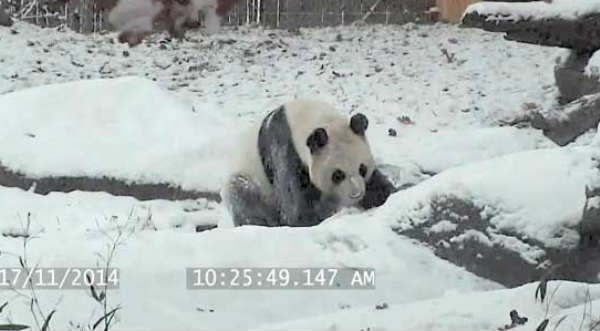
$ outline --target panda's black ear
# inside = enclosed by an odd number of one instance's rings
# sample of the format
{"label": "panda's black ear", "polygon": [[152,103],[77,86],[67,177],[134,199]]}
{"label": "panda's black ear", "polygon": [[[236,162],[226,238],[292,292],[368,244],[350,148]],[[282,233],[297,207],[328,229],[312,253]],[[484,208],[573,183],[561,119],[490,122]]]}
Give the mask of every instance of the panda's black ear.
{"label": "panda's black ear", "polygon": [[328,140],[328,135],[325,129],[323,128],[318,128],[313,131],[313,132],[307,139],[306,145],[310,148],[311,154],[315,154],[317,152],[327,144]]}
{"label": "panda's black ear", "polygon": [[368,121],[367,117],[363,114],[361,113],[357,113],[351,117],[350,123],[350,127],[355,134],[363,136],[368,127]]}

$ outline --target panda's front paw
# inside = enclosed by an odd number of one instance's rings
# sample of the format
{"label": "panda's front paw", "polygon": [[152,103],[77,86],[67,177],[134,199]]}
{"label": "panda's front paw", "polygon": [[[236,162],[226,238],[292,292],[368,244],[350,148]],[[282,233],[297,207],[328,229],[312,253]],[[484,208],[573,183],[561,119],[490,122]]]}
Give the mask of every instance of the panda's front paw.
{"label": "panda's front paw", "polygon": [[376,169],[373,173],[370,179],[366,185],[366,191],[365,196],[360,204],[364,209],[368,209],[378,207],[384,204],[392,193],[396,192],[397,190],[393,185],[380,171]]}

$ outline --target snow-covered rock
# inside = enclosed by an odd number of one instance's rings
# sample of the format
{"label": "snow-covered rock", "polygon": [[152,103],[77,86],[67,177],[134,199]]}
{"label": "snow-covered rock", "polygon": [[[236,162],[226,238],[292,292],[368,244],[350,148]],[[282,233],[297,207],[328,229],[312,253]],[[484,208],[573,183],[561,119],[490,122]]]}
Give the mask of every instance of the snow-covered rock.
{"label": "snow-covered rock", "polygon": [[600,12],[600,3],[595,0],[580,0],[576,1],[568,0],[553,0],[551,1],[537,1],[517,3],[511,2],[483,2],[470,5],[465,12],[465,15],[476,12],[482,15],[494,15],[494,19],[512,21],[533,19],[554,18],[560,18],[572,20],[591,13],[596,13]]}
{"label": "snow-covered rock", "polygon": [[600,92],[600,65],[598,68],[596,62],[600,56],[592,57],[588,54],[580,54],[580,52],[569,50],[565,50],[565,54],[558,59],[557,64],[554,69],[556,84],[560,92],[559,100],[563,104],[571,102],[585,95],[592,94]]}
{"label": "snow-covered rock", "polygon": [[32,88],[0,96],[0,113],[3,119],[4,129],[0,131],[0,163],[11,171],[35,179],[51,177],[70,177],[109,178],[135,184],[157,184],[164,183],[190,190],[218,191],[223,178],[221,169],[227,162],[228,149],[231,145],[227,136],[229,125],[223,122],[213,110],[197,109],[166,92],[150,80],[132,77],[115,79],[82,81]]}
{"label": "snow-covered rock", "polygon": [[[429,244],[438,255],[466,268],[475,273],[507,285],[514,286],[538,279],[554,265],[561,265],[569,258],[570,264],[555,273],[564,277],[597,281],[600,265],[594,265],[590,271],[581,266],[587,264],[589,256],[577,250],[581,237],[589,235],[589,231],[581,231],[582,214],[586,205],[586,187],[597,180],[598,174],[592,157],[596,154],[595,147],[562,148],[544,149],[508,155],[449,169],[411,188],[392,195],[386,204],[377,211],[377,218],[387,219],[397,232]],[[440,224],[446,224],[443,231],[439,231]]]}
{"label": "snow-covered rock", "polygon": [[549,1],[513,2],[481,2],[470,5],[466,10],[462,18],[462,23],[467,26],[476,27],[495,32],[507,32],[506,39],[540,45],[570,48],[582,53],[590,53],[600,49],[600,40],[596,37],[600,31],[597,22],[600,15],[600,3],[595,0],[583,0],[579,1],[563,0],[547,0]]}

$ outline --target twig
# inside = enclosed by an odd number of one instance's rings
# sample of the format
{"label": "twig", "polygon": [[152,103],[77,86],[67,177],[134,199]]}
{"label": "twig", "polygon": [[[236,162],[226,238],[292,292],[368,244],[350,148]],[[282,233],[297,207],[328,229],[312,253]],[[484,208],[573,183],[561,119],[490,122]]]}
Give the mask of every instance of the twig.
{"label": "twig", "polygon": [[450,54],[446,48],[442,48],[441,51],[443,55],[445,55],[446,58],[448,63],[453,63],[455,58],[455,54],[454,53]]}
{"label": "twig", "polygon": [[379,0],[369,8],[367,13],[360,19],[360,21],[365,22],[368,17],[372,14],[377,7],[383,0]]}

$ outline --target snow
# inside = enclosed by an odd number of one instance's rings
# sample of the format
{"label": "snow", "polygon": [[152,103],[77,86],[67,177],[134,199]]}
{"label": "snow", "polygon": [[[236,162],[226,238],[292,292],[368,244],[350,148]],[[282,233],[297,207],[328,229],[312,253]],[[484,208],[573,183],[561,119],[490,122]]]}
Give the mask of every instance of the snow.
{"label": "snow", "polygon": [[[11,201],[11,208],[0,208],[0,217],[5,228],[19,228],[30,212],[33,231],[39,237],[32,241],[28,250],[28,259],[41,267],[94,266],[97,260],[96,252],[102,252],[107,240],[103,233],[118,226],[132,230],[133,234],[117,252],[116,264],[122,271],[120,291],[108,293],[112,302],[120,302],[124,306],[118,329],[189,329],[198,327],[220,330],[243,329],[265,323],[295,319],[305,316],[338,311],[341,305],[353,307],[374,304],[382,300],[399,303],[436,297],[453,290],[462,292],[499,288],[496,284],[479,278],[433,255],[427,248],[399,238],[388,226],[357,214],[347,217],[334,218],[318,227],[306,228],[277,228],[245,227],[233,229],[218,229],[198,234],[181,224],[221,216],[220,207],[210,212],[204,210],[194,213],[185,212],[182,208],[191,205],[192,201],[173,203],[162,201],[138,202],[131,198],[114,197],[103,193],[54,193],[42,196],[16,189],[0,188],[0,201]],[[293,291],[221,290],[191,291],[185,289],[185,267],[351,267],[368,266],[376,268],[376,290]],[[53,323],[64,326],[70,320],[78,322],[86,321],[95,304],[88,294],[82,292],[43,291],[43,305],[50,308],[64,294]],[[0,249],[3,253],[0,267],[14,267],[23,248],[21,239],[0,240]],[[27,306],[17,297],[11,303],[11,313],[22,323],[32,323]],[[213,314],[197,312],[196,307],[215,310]]]}
{"label": "snow", "polygon": [[[410,117],[418,134],[436,130],[489,128],[523,115],[523,104],[532,103],[543,109],[553,107],[556,93],[552,68],[559,49],[505,43],[502,36],[444,25],[422,26],[417,25],[307,29],[296,35],[284,31],[241,28],[237,31],[225,29],[217,35],[190,34],[188,40],[165,43],[161,50],[160,35],[133,49],[114,42],[115,34],[83,36],[71,32],[37,28],[18,22],[12,27],[19,33],[13,36],[8,29],[0,30],[1,45],[0,51],[0,94],[29,87],[83,79],[108,78],[132,75],[156,79],[159,86],[190,102],[196,108],[220,114],[226,123],[244,124],[295,97],[317,97],[333,103],[346,112],[361,109],[380,129],[396,128],[400,134],[408,127],[397,120],[400,115]],[[451,64],[441,52],[441,47],[456,55]],[[535,60],[538,65],[532,65],[523,59]],[[498,59],[502,59],[503,66],[498,66]]]}
{"label": "snow", "polygon": [[493,247],[493,244],[485,234],[480,231],[470,229],[461,234],[450,239],[450,242],[457,243],[462,243],[466,241],[471,240],[477,241],[489,247]]}
{"label": "snow", "polygon": [[[104,127],[79,127],[78,105],[68,90],[76,85],[23,92],[44,94],[48,105],[62,110],[59,118],[72,127],[78,138],[68,144],[49,145],[22,135],[30,130],[28,122],[19,122],[11,139],[15,155],[5,156],[10,151],[0,150],[0,160],[32,177],[47,175],[76,174],[113,177],[130,181],[179,185],[185,188],[218,190],[224,179],[224,165],[232,140],[222,137],[233,135],[271,110],[295,97],[316,97],[331,102],[344,112],[359,110],[369,117],[371,124],[368,133],[377,162],[387,168],[398,184],[415,183],[427,178],[422,173],[437,173],[448,168],[509,153],[551,146],[539,131],[494,126],[523,117],[525,103],[543,109],[552,109],[555,92],[552,71],[542,69],[552,64],[559,51],[505,43],[494,35],[444,25],[362,28],[303,30],[300,36],[284,32],[242,28],[238,31],[225,30],[214,36],[191,34],[189,40],[159,45],[156,38],[133,49],[114,42],[115,34],[85,37],[72,32],[37,28],[17,21],[14,28],[19,34],[13,35],[8,29],[0,30],[3,46],[0,51],[0,94],[36,86],[77,80],[135,76],[156,80],[155,84],[132,78],[110,82],[96,81],[93,92],[80,92],[101,99],[110,116],[121,116],[119,105],[124,94],[136,106],[127,112],[134,117],[142,113],[154,118],[151,123],[137,120]],[[176,121],[178,130],[171,132],[181,147],[173,151],[167,140],[157,140],[163,132],[147,131],[144,126],[157,127],[163,121]],[[175,96],[157,108],[146,95],[165,95],[158,87],[168,90]],[[90,157],[81,158],[77,144],[103,146]],[[37,100],[25,100],[26,114],[37,117],[44,109],[35,107]],[[453,63],[448,63],[440,51],[441,46],[458,55]],[[497,66],[496,57],[480,57],[484,54],[501,54],[506,66]],[[540,66],[527,65],[521,58],[544,59]],[[18,95],[0,98],[0,102],[19,102]],[[111,144],[108,137],[118,134],[123,144]],[[150,141],[159,144],[151,149],[135,148]],[[49,130],[64,124],[49,118]],[[414,124],[404,124],[396,118],[406,116]],[[398,131],[398,137],[388,137],[389,127]],[[140,156],[122,163],[124,155]],[[49,147],[53,153],[35,153]],[[172,114],[189,113],[178,119]],[[97,135],[86,135],[86,130],[93,130]],[[71,136],[64,131],[63,140]]]}
{"label": "snow", "polygon": [[[449,168],[469,163],[488,159],[525,150],[530,150],[553,146],[539,131],[522,130],[512,127],[505,127],[474,129],[449,129],[432,132],[424,132],[418,128],[407,127],[400,130],[397,137],[391,138],[386,136],[385,132],[381,130],[368,135],[375,143],[372,144],[373,153],[381,163],[401,165],[408,160],[416,164],[424,171],[437,173]],[[500,140],[503,144],[497,144]]]}
{"label": "snow", "polygon": [[592,13],[596,13],[600,12],[600,3],[596,0],[554,0],[550,1],[539,1],[519,3],[514,3],[502,2],[498,3],[490,2],[483,2],[470,5],[465,12],[465,14],[478,12],[481,15],[493,15],[487,19],[514,20],[553,18],[574,19]]}
{"label": "snow", "polygon": [[[509,323],[508,311],[516,309],[531,320],[522,328],[532,329],[548,314],[551,328],[562,315],[570,316],[558,329],[574,326],[585,307],[584,291],[590,290],[589,300],[599,300],[598,286],[563,282],[548,306],[533,302],[536,283],[508,290],[435,256],[429,247],[394,232],[426,221],[432,199],[453,196],[474,202],[493,228],[467,233],[491,244],[507,246],[534,262],[545,253],[505,234],[515,232],[557,248],[569,247],[579,239],[574,229],[585,205],[585,186],[598,176],[590,156],[596,155],[600,137],[559,149],[537,130],[506,125],[521,120],[529,109],[548,110],[557,106],[552,67],[561,50],[506,43],[501,36],[441,24],[303,29],[298,33],[246,28],[224,30],[215,35],[189,34],[188,39],[166,43],[158,35],[132,49],[113,42],[116,34],[83,36],[72,32],[37,28],[17,21],[12,29],[0,29],[0,112],[4,124],[0,136],[0,163],[32,177],[57,176],[114,177],[128,182],[167,183],[193,189],[217,191],[222,184],[235,135],[276,107],[298,96],[327,100],[347,114],[359,110],[370,118],[368,137],[378,165],[399,185],[415,185],[393,195],[383,207],[367,211],[344,210],[313,228],[227,227],[229,217],[221,204],[204,200],[148,201],[91,192],[52,193],[43,196],[13,188],[0,187],[0,267],[17,267],[24,248],[20,234],[29,215],[35,237],[28,245],[28,260],[43,267],[94,267],[119,228],[130,234],[117,252],[113,265],[121,269],[121,288],[109,293],[109,305],[122,305],[115,329],[367,329],[495,329]],[[185,267],[371,267],[376,269],[376,290],[295,291],[227,290],[190,291],[185,288]],[[45,310],[57,309],[51,324],[56,329],[90,325],[103,314],[86,291],[38,291],[40,303]],[[0,319],[34,325],[27,298],[12,292],[0,292],[0,304],[9,301]],[[429,231],[454,231],[457,227],[446,220],[433,225]],[[196,227],[219,224],[217,229],[196,233]],[[440,51],[441,47],[456,55],[451,63]],[[388,309],[374,309],[385,302]]]}
{"label": "snow", "polygon": [[587,76],[591,77],[595,77],[600,79],[600,51],[596,51],[589,60],[584,72]]}
{"label": "snow", "polygon": [[433,225],[429,230],[430,231],[435,233],[444,232],[449,232],[454,231],[457,227],[457,225],[447,220],[443,220]]}
{"label": "snow", "polygon": [[179,100],[161,89],[151,80],[133,77],[124,77],[112,80],[92,80],[37,87],[23,90],[0,97],[0,113],[5,119],[6,130],[0,131],[0,160],[4,166],[35,178],[54,176],[84,176],[100,178],[106,175],[129,182],[148,183],[168,182],[185,188],[217,190],[222,180],[218,169],[226,163],[228,140],[224,137],[231,127],[207,108],[196,108]]}
{"label": "snow", "polygon": [[[262,330],[397,330],[399,325],[404,330],[495,330],[510,324],[509,311],[516,310],[520,317],[528,317],[527,323],[512,330],[533,330],[546,318],[550,319],[548,330],[572,330],[588,326],[594,321],[587,311],[594,305],[600,303],[600,286],[556,281],[548,284],[549,297],[545,303],[536,302],[533,297],[538,283],[529,284],[513,289],[506,289],[477,293],[452,293],[440,298],[390,306],[386,309],[380,310],[370,307],[351,309],[333,314],[329,314],[277,324],[266,325],[257,329]],[[568,317],[561,322],[558,321],[564,316]]]}

